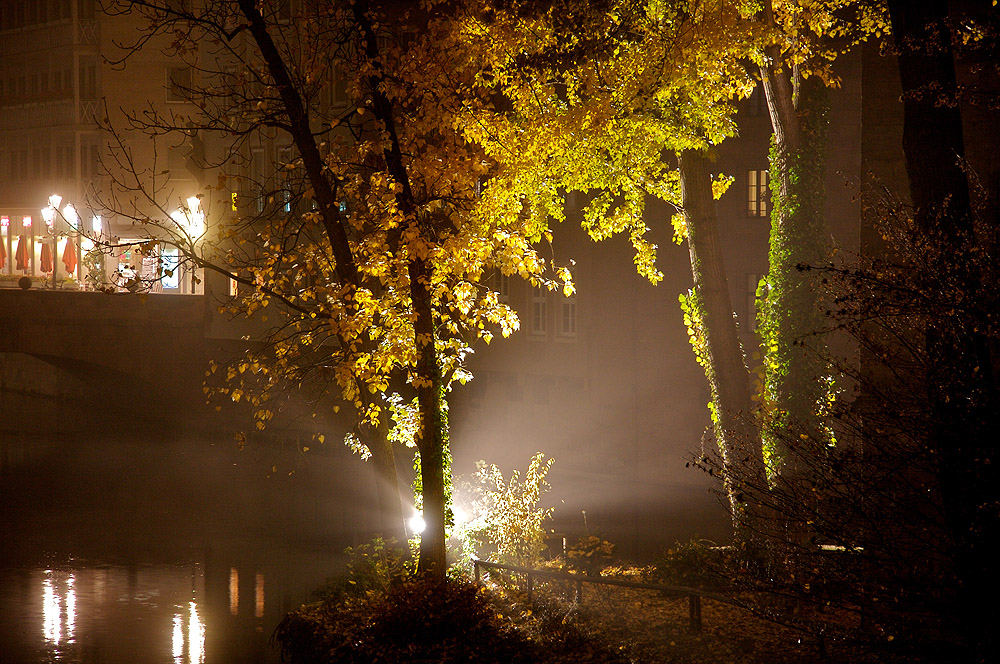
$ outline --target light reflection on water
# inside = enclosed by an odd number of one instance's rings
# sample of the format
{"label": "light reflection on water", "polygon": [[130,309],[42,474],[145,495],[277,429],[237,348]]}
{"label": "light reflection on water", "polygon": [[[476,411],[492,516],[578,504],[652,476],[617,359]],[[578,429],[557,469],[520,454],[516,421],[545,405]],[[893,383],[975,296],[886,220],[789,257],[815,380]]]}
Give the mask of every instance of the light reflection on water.
{"label": "light reflection on water", "polygon": [[175,613],[173,619],[173,656],[175,664],[203,664],[205,660],[205,626],[200,617],[197,610],[197,604],[192,600],[189,604],[187,638],[185,642],[183,628],[183,617],[181,613]]}
{"label": "light reflection on water", "polygon": [[[281,616],[310,599],[310,592],[343,567],[343,548],[354,544],[366,517],[356,506],[370,504],[355,465],[342,467],[335,457],[318,457],[289,479],[268,478],[258,463],[230,447],[203,441],[126,440],[103,436],[85,439],[0,439],[0,664],[63,662],[67,664],[174,664],[277,663],[281,657],[268,641]],[[330,477],[339,478],[331,490]]]}
{"label": "light reflection on water", "polygon": [[165,662],[169,651],[175,664],[204,664],[206,660],[206,643],[209,627],[206,622],[204,603],[207,598],[202,564],[188,566],[174,565],[128,567],[105,566],[93,567],[80,566],[67,569],[1,570],[0,579],[5,621],[5,641],[13,637],[8,629],[17,630],[17,643],[5,643],[4,661],[10,655],[17,661],[103,662],[108,661]]}
{"label": "light reflection on water", "polygon": [[[5,618],[0,660],[23,663],[56,661],[77,664],[100,662],[203,664],[220,661],[277,661],[277,653],[268,648],[263,634],[266,617],[270,631],[278,615],[274,612],[265,613],[265,573],[253,573],[253,603],[239,604],[239,572],[234,566],[214,597],[202,563],[187,565],[112,566],[9,570],[0,568],[0,610]],[[279,610],[286,611],[296,603],[293,599]]]}

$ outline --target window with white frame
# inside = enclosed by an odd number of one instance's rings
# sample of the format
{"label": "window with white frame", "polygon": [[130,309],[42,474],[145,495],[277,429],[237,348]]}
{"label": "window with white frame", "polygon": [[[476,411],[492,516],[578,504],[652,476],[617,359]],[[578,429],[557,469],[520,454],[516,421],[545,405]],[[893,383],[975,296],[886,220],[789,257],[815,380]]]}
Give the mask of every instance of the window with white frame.
{"label": "window with white frame", "polygon": [[748,194],[747,203],[747,215],[753,217],[765,217],[769,216],[769,202],[770,194],[768,185],[769,183],[769,175],[767,170],[749,170],[747,178],[747,190]]}
{"label": "window with white frame", "polygon": [[175,247],[162,247],[160,253],[160,266],[162,277],[160,281],[161,288],[165,290],[174,290],[178,289],[180,284],[179,275],[179,250]]}
{"label": "window with white frame", "polygon": [[560,311],[559,334],[563,337],[575,337],[577,332],[577,318],[576,295],[562,298],[560,302]]}
{"label": "window with white frame", "polygon": [[547,292],[543,287],[537,286],[532,288],[532,324],[531,333],[537,335],[543,335],[546,333],[547,305]]}

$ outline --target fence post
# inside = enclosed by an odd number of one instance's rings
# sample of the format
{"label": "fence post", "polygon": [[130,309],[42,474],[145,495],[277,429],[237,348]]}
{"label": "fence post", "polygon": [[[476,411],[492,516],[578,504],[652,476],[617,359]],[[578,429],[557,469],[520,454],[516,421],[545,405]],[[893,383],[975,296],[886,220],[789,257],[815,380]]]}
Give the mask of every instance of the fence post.
{"label": "fence post", "polygon": [[533,587],[533,574],[529,572],[527,575],[527,593],[528,601],[530,602],[532,601]]}
{"label": "fence post", "polygon": [[700,632],[702,628],[701,601],[700,595],[694,594],[689,594],[689,605],[690,629],[695,632]]}
{"label": "fence post", "polygon": [[478,586],[480,584],[481,574],[479,562],[478,558],[473,560],[474,567],[475,581]]}

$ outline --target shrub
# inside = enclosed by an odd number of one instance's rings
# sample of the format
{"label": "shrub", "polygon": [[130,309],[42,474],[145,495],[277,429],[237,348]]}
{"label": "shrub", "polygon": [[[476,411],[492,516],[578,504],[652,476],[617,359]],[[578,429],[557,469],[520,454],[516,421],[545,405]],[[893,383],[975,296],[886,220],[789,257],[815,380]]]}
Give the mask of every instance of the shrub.
{"label": "shrub", "polygon": [[471,664],[529,663],[552,664],[584,661],[611,664],[623,664],[625,659],[582,631],[560,611],[543,609],[536,614],[530,605],[512,603],[484,588],[459,579],[441,581],[418,577],[408,579],[383,590],[341,595],[338,599],[307,605],[285,617],[274,632],[284,657],[294,664],[329,662],[348,664],[365,664],[374,662],[415,663],[467,662]]}
{"label": "shrub", "polygon": [[728,588],[734,574],[737,570],[735,551],[729,548],[717,547],[707,540],[692,540],[685,543],[679,543],[673,548],[666,551],[654,562],[653,575],[656,581],[665,585],[673,585],[713,589]]}
{"label": "shrub", "polygon": [[589,576],[600,576],[600,572],[611,563],[614,548],[614,544],[595,536],[591,535],[582,538],[566,551],[567,567],[572,570],[583,572]]}
{"label": "shrub", "polygon": [[321,600],[337,600],[345,594],[362,594],[367,591],[376,590],[386,591],[390,586],[400,582],[413,572],[412,558],[408,556],[405,550],[397,546],[395,539],[384,540],[380,535],[366,544],[348,548],[344,551],[348,555],[347,574],[329,579],[325,585],[313,592],[314,598]]}
{"label": "shrub", "polygon": [[457,534],[463,542],[464,556],[474,554],[480,558],[506,564],[533,566],[541,561],[545,535],[544,522],[551,517],[553,509],[539,507],[540,497],[549,488],[545,478],[554,461],[546,458],[543,453],[535,453],[523,478],[516,469],[507,481],[497,466],[480,461],[471,482],[461,482],[455,489],[472,508],[472,518],[459,526]]}

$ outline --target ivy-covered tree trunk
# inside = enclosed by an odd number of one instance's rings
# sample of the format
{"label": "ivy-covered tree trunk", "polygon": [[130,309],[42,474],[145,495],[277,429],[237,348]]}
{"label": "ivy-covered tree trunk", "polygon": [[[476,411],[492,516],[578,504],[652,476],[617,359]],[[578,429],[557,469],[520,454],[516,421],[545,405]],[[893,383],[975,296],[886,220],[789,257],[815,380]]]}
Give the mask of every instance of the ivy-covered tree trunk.
{"label": "ivy-covered tree trunk", "polygon": [[703,346],[697,350],[711,389],[714,430],[724,465],[723,480],[731,511],[737,541],[752,546],[764,527],[759,521],[761,508],[754,499],[766,485],[757,419],[751,396],[750,378],[739,338],[719,243],[719,231],[712,190],[712,180],[707,155],[701,151],[687,150],[678,155],[682,198],[694,288],[693,301],[688,301],[688,314],[696,324]]}
{"label": "ivy-covered tree trunk", "polygon": [[825,149],[828,121],[828,95],[825,85],[816,75],[799,81],[782,63],[777,47],[768,48],[769,64],[760,68],[774,133],[770,175],[773,205],[766,293],[758,306],[761,312],[759,329],[765,349],[765,395],[763,433],[765,459],[769,474],[794,476],[796,450],[800,445],[825,443],[830,439],[821,416],[830,390],[824,337],[825,315],[817,297],[820,292],[803,266],[817,265],[829,258],[831,246],[824,213],[825,193]]}
{"label": "ivy-covered tree trunk", "polygon": [[914,3],[889,0],[889,8],[903,92],[903,146],[917,233],[913,238],[920,253],[927,257],[929,266],[924,284],[940,301],[938,309],[926,316],[927,394],[931,412],[927,443],[936,461],[945,523],[953,541],[953,564],[957,588],[957,617],[966,637],[967,652],[956,654],[956,661],[989,661],[996,655],[995,611],[985,608],[995,604],[1000,581],[995,558],[995,540],[1000,530],[1000,479],[998,475],[998,422],[996,366],[988,332],[994,312],[976,315],[975,302],[983,287],[982,261],[969,189],[961,113],[957,101],[955,63],[947,24],[948,4],[943,0]]}
{"label": "ivy-covered tree trunk", "polygon": [[434,323],[430,292],[430,269],[423,259],[416,257],[409,262],[410,292],[414,315],[414,330],[418,352],[415,380],[411,381],[416,388],[421,421],[416,437],[416,443],[420,456],[420,468],[422,492],[424,529],[421,535],[418,569],[424,574],[443,578],[447,569],[445,538],[446,493],[445,486],[446,421],[443,411],[443,378],[435,346]]}

